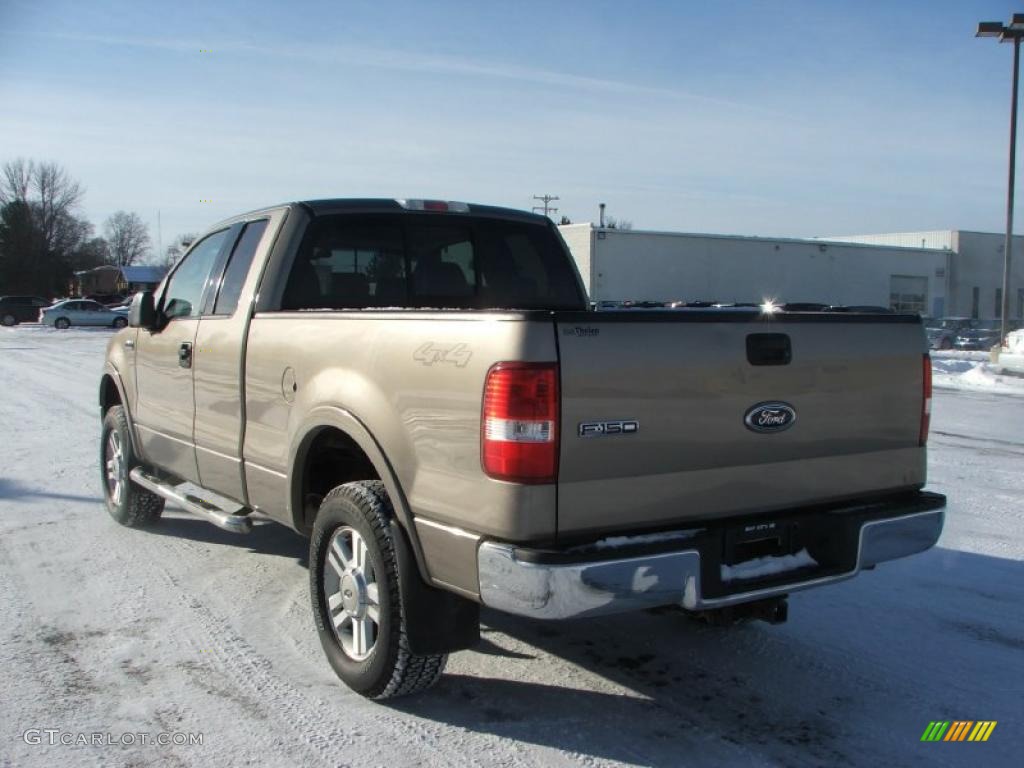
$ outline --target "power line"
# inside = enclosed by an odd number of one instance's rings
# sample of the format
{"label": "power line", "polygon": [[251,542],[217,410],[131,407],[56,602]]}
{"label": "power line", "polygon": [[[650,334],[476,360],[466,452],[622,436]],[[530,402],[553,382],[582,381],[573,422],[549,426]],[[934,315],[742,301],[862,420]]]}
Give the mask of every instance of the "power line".
{"label": "power line", "polygon": [[542,211],[545,216],[548,216],[552,213],[557,213],[559,209],[554,207],[550,206],[551,202],[559,200],[559,197],[546,194],[539,196],[533,196],[533,199],[538,200],[543,202],[543,206],[535,206],[531,209],[536,212]]}

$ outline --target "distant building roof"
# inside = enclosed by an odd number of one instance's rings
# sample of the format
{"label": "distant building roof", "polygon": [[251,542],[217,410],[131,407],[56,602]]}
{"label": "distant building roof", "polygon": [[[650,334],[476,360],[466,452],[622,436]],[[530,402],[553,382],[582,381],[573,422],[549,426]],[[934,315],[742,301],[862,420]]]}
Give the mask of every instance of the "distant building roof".
{"label": "distant building roof", "polygon": [[155,266],[128,266],[121,268],[122,274],[126,282],[131,283],[159,283],[163,278],[166,272],[166,268]]}
{"label": "distant building roof", "polygon": [[113,265],[103,265],[86,270],[77,271],[73,274],[79,275],[83,275],[90,274],[95,272],[102,271],[118,270],[119,268]]}
{"label": "distant building roof", "polygon": [[77,271],[73,274],[80,276],[99,272],[120,271],[126,282],[133,283],[160,283],[167,271],[166,267],[152,266],[135,266],[119,267],[115,265],[102,265],[86,270]]}

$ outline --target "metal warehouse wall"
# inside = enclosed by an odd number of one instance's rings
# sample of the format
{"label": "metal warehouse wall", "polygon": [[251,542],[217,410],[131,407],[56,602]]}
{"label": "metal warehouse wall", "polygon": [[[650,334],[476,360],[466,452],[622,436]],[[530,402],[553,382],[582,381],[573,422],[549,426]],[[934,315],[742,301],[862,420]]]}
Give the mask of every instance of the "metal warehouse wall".
{"label": "metal warehouse wall", "polygon": [[954,249],[954,232],[949,230],[935,230],[931,231],[918,231],[848,236],[830,236],[816,239],[838,242],[847,242],[915,248],[946,249]]}
{"label": "metal warehouse wall", "polygon": [[934,250],[886,247],[802,240],[594,229],[590,238],[583,237],[584,224],[564,228],[562,233],[580,266],[592,300],[677,300],[760,301],[768,297],[780,301],[889,306],[892,276],[924,278],[927,282],[928,312],[943,311],[948,252]]}
{"label": "metal warehouse wall", "polygon": [[[923,241],[930,247],[951,249],[952,253],[946,312],[952,315],[976,316],[983,319],[992,319],[998,314],[997,299],[1002,285],[1004,234],[959,230],[934,231],[857,235],[827,239],[834,240],[896,246],[919,246]],[[1009,307],[1010,317],[1024,317],[1024,236],[1014,235]]]}
{"label": "metal warehouse wall", "polygon": [[[1004,257],[1005,235],[960,230],[955,232],[956,238],[955,246],[956,252],[954,272],[953,305],[956,314],[968,316],[975,314],[974,296],[977,289],[977,318],[988,319],[998,317],[997,298],[1001,297]],[[1011,262],[1009,316],[1013,318],[1024,318],[1024,237],[1014,236]]]}
{"label": "metal warehouse wall", "polygon": [[592,242],[594,233],[590,223],[585,224],[565,225],[557,227],[561,234],[572,254],[587,290],[589,294],[591,290],[591,264]]}

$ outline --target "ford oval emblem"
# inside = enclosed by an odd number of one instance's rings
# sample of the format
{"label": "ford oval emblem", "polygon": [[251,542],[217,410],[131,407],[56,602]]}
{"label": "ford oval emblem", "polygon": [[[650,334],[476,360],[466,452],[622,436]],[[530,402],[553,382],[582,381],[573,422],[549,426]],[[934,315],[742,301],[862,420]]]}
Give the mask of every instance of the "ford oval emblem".
{"label": "ford oval emblem", "polygon": [[781,402],[765,402],[756,405],[749,409],[745,415],[744,422],[747,428],[755,432],[761,433],[780,432],[789,428],[796,422],[796,413],[791,405]]}

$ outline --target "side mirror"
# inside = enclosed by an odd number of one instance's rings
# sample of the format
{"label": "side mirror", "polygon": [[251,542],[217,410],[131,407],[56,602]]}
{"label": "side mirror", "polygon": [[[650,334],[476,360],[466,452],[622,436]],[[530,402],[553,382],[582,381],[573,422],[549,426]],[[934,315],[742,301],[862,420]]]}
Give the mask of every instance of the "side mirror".
{"label": "side mirror", "polygon": [[128,321],[129,327],[152,330],[156,327],[157,316],[154,299],[154,294],[150,291],[141,291],[133,297],[129,312]]}

